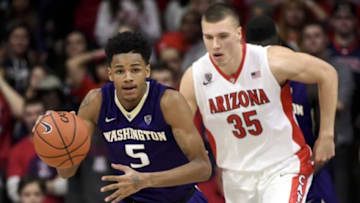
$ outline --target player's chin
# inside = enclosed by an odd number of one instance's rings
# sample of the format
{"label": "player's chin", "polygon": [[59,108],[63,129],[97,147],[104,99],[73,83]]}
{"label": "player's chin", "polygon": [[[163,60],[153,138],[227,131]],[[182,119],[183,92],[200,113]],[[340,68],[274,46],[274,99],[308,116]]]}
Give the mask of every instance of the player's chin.
{"label": "player's chin", "polygon": [[127,95],[124,95],[123,99],[124,97],[124,101],[125,100],[128,102],[132,102],[137,101],[138,96],[136,95],[138,94],[131,94]]}

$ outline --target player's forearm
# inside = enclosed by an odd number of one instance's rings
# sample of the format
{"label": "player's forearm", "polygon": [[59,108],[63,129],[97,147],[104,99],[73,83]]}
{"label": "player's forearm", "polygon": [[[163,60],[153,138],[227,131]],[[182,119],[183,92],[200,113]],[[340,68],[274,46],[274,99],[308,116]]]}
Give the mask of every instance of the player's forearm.
{"label": "player's forearm", "polygon": [[334,127],[336,107],[338,98],[338,79],[336,71],[332,69],[327,72],[326,77],[318,84],[319,88],[319,92],[320,114],[320,129],[319,136],[334,136]]}
{"label": "player's forearm", "polygon": [[71,177],[75,175],[77,170],[79,166],[80,165],[75,165],[69,168],[56,168],[57,172],[59,176],[66,179]]}
{"label": "player's forearm", "polygon": [[186,184],[200,182],[205,181],[209,179],[211,174],[211,165],[209,160],[206,156],[206,159],[201,159],[191,161],[187,164],[181,166],[170,170],[159,172],[147,173],[145,174],[146,178],[145,181],[146,187],[167,187]]}
{"label": "player's forearm", "polygon": [[24,98],[19,94],[6,82],[4,78],[0,78],[0,92],[2,92],[9,105],[13,116],[19,118],[22,116],[23,112],[24,102]]}

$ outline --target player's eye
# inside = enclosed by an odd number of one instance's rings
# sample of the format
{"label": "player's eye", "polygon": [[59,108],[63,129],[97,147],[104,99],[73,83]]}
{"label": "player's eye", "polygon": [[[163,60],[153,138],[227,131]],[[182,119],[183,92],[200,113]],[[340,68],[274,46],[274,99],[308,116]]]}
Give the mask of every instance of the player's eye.
{"label": "player's eye", "polygon": [[225,39],[229,36],[227,35],[220,35],[219,38],[221,39]]}
{"label": "player's eye", "polygon": [[205,39],[210,40],[214,39],[213,38],[212,36],[206,35],[205,34]]}
{"label": "player's eye", "polygon": [[141,69],[139,68],[133,68],[132,71],[133,73],[137,73],[141,71]]}
{"label": "player's eye", "polygon": [[122,74],[126,71],[122,70],[117,70],[116,69],[115,74]]}

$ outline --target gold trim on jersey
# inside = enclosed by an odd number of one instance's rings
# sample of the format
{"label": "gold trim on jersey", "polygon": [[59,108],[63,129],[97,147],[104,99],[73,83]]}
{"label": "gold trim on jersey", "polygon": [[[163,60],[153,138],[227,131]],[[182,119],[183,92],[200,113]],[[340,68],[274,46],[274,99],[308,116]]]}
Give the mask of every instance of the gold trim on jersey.
{"label": "gold trim on jersey", "polygon": [[129,112],[123,107],[118,99],[117,95],[116,90],[114,90],[115,92],[114,96],[115,102],[117,106],[126,119],[130,122],[136,117],[142,108],[145,102],[149,92],[150,84],[149,82],[146,82],[147,88],[146,86],[146,91],[139,103],[133,110]]}

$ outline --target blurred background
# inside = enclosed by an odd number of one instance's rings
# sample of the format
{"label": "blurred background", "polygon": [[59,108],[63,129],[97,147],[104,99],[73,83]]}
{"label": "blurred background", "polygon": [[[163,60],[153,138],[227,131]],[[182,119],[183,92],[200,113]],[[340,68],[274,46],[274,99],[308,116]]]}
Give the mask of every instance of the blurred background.
{"label": "blurred background", "polygon": [[[120,0],[79,0],[73,1],[51,0],[0,0],[0,202],[43,202],[50,203],[103,202],[105,194],[98,192],[102,184],[100,176],[112,173],[107,158],[107,153],[100,136],[94,136],[89,154],[75,177],[65,180],[56,176],[56,171],[45,164],[36,156],[30,134],[37,117],[48,109],[57,110],[77,110],[78,106],[89,90],[100,87],[108,81],[106,60],[103,48],[109,38],[118,32],[140,30],[153,46],[151,77],[171,87],[178,88],[179,80],[186,69],[206,52],[202,39],[201,26],[201,16],[211,3],[222,2],[230,4],[240,14],[244,38],[262,38],[266,32],[259,32],[258,28],[249,22],[257,16],[268,16],[276,24],[276,28],[281,44],[294,50],[308,53],[331,63],[339,73],[339,95],[336,122],[336,156],[326,165],[332,179],[338,202],[345,203],[360,202],[360,153],[359,149],[360,131],[360,52],[359,30],[360,1],[316,0]],[[218,170],[214,170],[213,179],[199,185],[211,203],[224,202]],[[318,102],[309,87],[304,90],[308,93],[312,119],[312,132],[316,134],[318,127]],[[266,21],[259,20],[255,25],[264,25],[266,30]],[[207,138],[203,132],[205,144]],[[322,187],[329,187],[325,183]]]}

